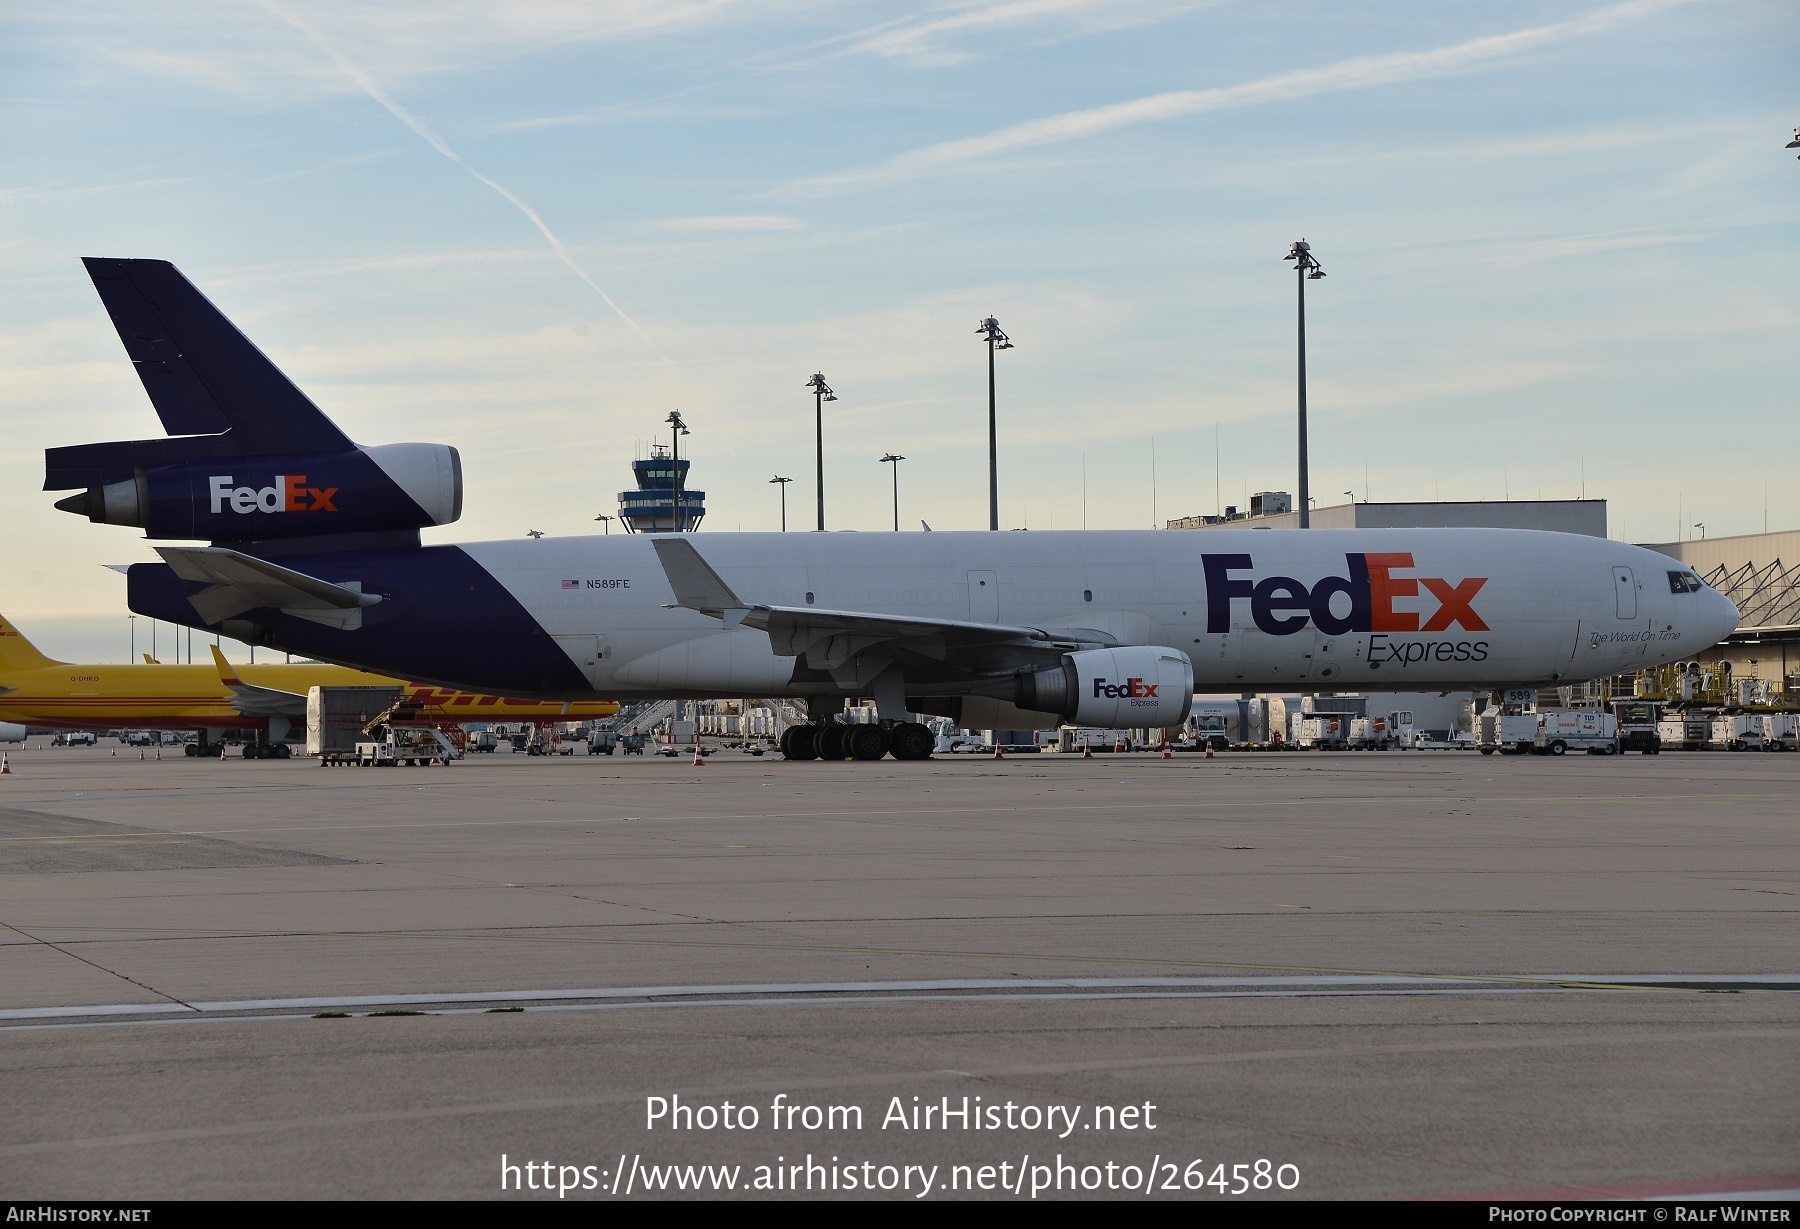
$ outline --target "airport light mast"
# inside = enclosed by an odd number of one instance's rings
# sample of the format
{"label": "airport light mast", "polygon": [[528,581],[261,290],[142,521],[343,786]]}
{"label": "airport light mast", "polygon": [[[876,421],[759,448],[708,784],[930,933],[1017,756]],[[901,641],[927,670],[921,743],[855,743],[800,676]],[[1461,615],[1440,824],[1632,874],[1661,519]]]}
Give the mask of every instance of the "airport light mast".
{"label": "airport light mast", "polygon": [[779,484],[781,496],[781,531],[786,533],[787,529],[785,490],[785,485],[792,481],[792,478],[776,475],[769,480],[771,484]]}
{"label": "airport light mast", "polygon": [[685,531],[682,508],[682,481],[679,451],[679,440],[682,436],[691,434],[681,418],[679,409],[675,409],[665,420],[671,425],[673,474],[672,531],[679,533]]}
{"label": "airport light mast", "polygon": [[1310,244],[1303,238],[1290,244],[1286,260],[1295,262],[1298,292],[1298,455],[1299,483],[1298,500],[1300,528],[1310,528],[1308,440],[1307,418],[1304,288],[1306,280],[1319,280],[1326,275],[1310,251]]}
{"label": "airport light mast", "polygon": [[906,458],[902,455],[889,452],[879,459],[879,463],[891,463],[893,476],[893,530],[898,533],[898,463]]}
{"label": "airport light mast", "polygon": [[817,496],[817,531],[824,531],[826,527],[823,487],[822,406],[825,401],[836,401],[837,399],[821,373],[816,372],[806,386],[815,392],[815,429]]}
{"label": "airport light mast", "polygon": [[983,320],[976,331],[987,340],[988,362],[990,516],[990,531],[997,531],[999,527],[997,480],[997,441],[994,355],[996,351],[1013,348],[1013,344],[1001,329],[996,318],[991,316]]}
{"label": "airport light mast", "polygon": [[616,518],[607,514],[599,514],[593,519],[600,522],[604,522],[604,536],[609,536],[610,532],[610,521]]}

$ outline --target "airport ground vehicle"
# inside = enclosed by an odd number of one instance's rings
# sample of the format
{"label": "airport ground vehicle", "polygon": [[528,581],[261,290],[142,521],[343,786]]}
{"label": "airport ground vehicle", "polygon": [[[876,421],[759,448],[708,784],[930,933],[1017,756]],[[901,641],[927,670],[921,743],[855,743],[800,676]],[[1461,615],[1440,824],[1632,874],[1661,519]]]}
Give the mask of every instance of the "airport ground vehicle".
{"label": "airport ground vehicle", "polygon": [[1774,751],[1795,751],[1800,744],[1800,713],[1784,712],[1763,715],[1764,731],[1764,749]]}
{"label": "airport ground vehicle", "polygon": [[1642,754],[1659,754],[1663,743],[1660,728],[1660,706],[1651,700],[1616,700],[1612,707],[1616,723],[1620,752],[1636,751]]}
{"label": "airport ground vehicle", "polygon": [[610,726],[597,725],[589,732],[588,755],[613,755],[619,741],[618,733]]}
{"label": "airport ground vehicle", "polygon": [[644,755],[646,738],[644,734],[633,731],[621,736],[620,743],[622,754]]}
{"label": "airport ground vehicle", "polygon": [[97,735],[94,731],[82,730],[61,733],[53,740],[52,745],[76,746],[97,746]]}
{"label": "airport ground vehicle", "polygon": [[481,730],[471,735],[469,749],[474,752],[485,753],[495,753],[498,745],[498,739],[492,730]]}
{"label": "airport ground vehicle", "polygon": [[1247,692],[1374,671],[1398,690],[1552,685],[1690,657],[1736,629],[1738,610],[1670,557],[1605,538],[1503,529],[1350,529],[1279,535],[1232,527],[1188,535],[1146,531],[995,533],[629,535],[423,546],[417,532],[461,517],[463,472],[455,449],[432,443],[361,446],[345,435],[167,261],[88,259],[88,271],[170,437],[49,449],[44,489],[75,492],[56,506],[97,523],[141,528],[157,545],[164,563],[131,565],[126,584],[134,613],[400,677],[554,701],[751,695],[805,701],[814,722],[784,741],[791,758],[809,758],[844,703],[872,694],[881,720],[872,736],[897,755],[931,733],[913,714],[943,715],[970,729],[1051,729],[1066,723],[1128,729],[1179,727],[1197,689]]}
{"label": "airport ground vehicle", "polygon": [[1711,724],[1704,714],[1691,711],[1685,711],[1664,715],[1657,724],[1659,747],[1689,751],[1705,749],[1710,742]]}
{"label": "airport ground vehicle", "polygon": [[1508,755],[1527,754],[1533,750],[1537,731],[1537,713],[1510,715],[1490,710],[1481,714],[1478,720],[1477,747],[1483,755],[1497,752]]}
{"label": "airport ground vehicle", "polygon": [[1613,714],[1595,709],[1577,710],[1546,710],[1538,714],[1533,746],[1537,754],[1559,756],[1574,750],[1600,755],[1613,755],[1619,752],[1616,720]]}
{"label": "airport ground vehicle", "polygon": [[1751,713],[1721,714],[1714,717],[1711,724],[1710,743],[1713,748],[1732,751],[1763,750],[1765,745],[1764,719],[1762,715]]}

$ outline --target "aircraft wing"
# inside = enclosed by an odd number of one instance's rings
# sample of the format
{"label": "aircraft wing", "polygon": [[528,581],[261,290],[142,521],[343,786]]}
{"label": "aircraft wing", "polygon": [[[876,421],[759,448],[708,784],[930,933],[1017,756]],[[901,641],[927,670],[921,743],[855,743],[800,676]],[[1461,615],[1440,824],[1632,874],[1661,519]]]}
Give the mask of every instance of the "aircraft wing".
{"label": "aircraft wing", "polygon": [[349,630],[360,626],[361,610],[382,600],[379,595],[361,593],[359,583],[335,584],[237,551],[218,547],[157,547],[158,552],[181,580],[214,582],[188,600],[206,624],[215,624],[249,610],[266,607]]}
{"label": "aircraft wing", "polygon": [[1113,644],[1115,638],[1092,629],[1049,629],[1027,626],[752,603],[737,596],[688,540],[659,537],[652,542],[678,600],[672,605],[720,618],[729,628],[741,625],[767,631],[775,654],[796,657],[825,642],[833,642],[832,657],[847,656],[882,643],[899,643],[930,656],[941,656],[944,650],[1022,644],[1063,652],[1071,648]]}
{"label": "aircraft wing", "polygon": [[278,715],[305,720],[307,703],[306,695],[256,686],[243,682],[215,644],[211,649],[221,682],[233,693],[232,706],[243,715],[265,717]]}

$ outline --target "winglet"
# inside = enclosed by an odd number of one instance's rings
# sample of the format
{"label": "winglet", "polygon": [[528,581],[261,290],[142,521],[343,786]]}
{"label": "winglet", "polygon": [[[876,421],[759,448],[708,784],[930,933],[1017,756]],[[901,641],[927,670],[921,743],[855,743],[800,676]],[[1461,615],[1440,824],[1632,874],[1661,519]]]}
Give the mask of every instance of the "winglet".
{"label": "winglet", "polygon": [[735,594],[685,537],[658,537],[652,539],[652,544],[676,597],[675,607],[693,610],[722,619],[728,628],[739,626],[753,607]]}
{"label": "winglet", "polygon": [[222,652],[219,645],[215,644],[210,647],[216,669],[223,684],[234,690],[242,685],[241,680],[236,676],[235,671]]}

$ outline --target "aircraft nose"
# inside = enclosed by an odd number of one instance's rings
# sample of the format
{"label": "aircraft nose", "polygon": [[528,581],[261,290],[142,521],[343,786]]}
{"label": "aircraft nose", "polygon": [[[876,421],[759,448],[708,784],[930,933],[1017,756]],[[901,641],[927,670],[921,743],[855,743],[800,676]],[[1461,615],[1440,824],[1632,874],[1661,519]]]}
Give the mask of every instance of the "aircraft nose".
{"label": "aircraft nose", "polygon": [[1709,600],[1708,619],[1713,632],[1712,645],[1721,642],[1737,630],[1741,617],[1739,610],[1729,598],[1715,590],[1707,589],[1706,594]]}

